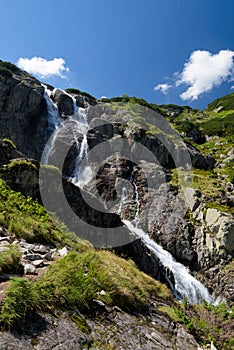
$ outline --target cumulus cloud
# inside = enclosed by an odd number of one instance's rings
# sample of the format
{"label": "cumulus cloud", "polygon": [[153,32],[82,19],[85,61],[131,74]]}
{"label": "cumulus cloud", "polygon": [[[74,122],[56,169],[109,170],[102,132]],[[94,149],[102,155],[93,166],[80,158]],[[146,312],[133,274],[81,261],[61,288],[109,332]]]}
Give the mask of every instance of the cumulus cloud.
{"label": "cumulus cloud", "polygon": [[165,83],[163,84],[159,84],[154,87],[154,91],[161,91],[163,94],[167,94],[169,89],[171,88],[171,85],[169,84]]}
{"label": "cumulus cloud", "polygon": [[40,78],[48,78],[52,76],[58,76],[61,78],[66,78],[64,74],[64,73],[69,72],[69,68],[65,66],[65,60],[62,58],[55,58],[51,60],[49,60],[39,57],[34,57],[30,59],[26,58],[20,58],[17,62],[18,67],[26,71],[31,74],[34,74],[40,76]]}
{"label": "cumulus cloud", "polygon": [[234,84],[233,87],[232,85],[230,89],[234,90],[232,89],[234,89]]}
{"label": "cumulus cloud", "polygon": [[228,50],[220,50],[217,54],[213,54],[207,51],[196,50],[192,53],[187,63],[185,63],[184,68],[177,81],[176,86],[183,84],[183,83],[189,85],[189,88],[180,95],[182,100],[196,100],[202,93],[211,91],[215,86],[218,86],[225,81],[227,81],[234,76],[234,62],[233,64],[234,51]]}

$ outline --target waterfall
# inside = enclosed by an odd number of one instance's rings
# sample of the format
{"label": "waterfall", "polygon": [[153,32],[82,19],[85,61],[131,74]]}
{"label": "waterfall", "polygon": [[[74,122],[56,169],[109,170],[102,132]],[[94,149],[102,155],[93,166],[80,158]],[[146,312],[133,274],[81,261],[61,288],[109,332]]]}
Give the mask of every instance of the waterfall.
{"label": "waterfall", "polygon": [[[89,149],[87,139],[88,125],[86,113],[85,109],[80,107],[75,113],[72,118],[76,125],[75,132],[82,135],[82,140],[80,144],[75,135],[75,138],[78,151],[78,154],[75,161],[75,168],[71,177],[71,181],[76,185],[82,188],[85,184],[89,182],[92,177],[92,172],[91,168],[88,163],[88,151]],[[73,111],[76,111],[75,107]]]}
{"label": "waterfall", "polygon": [[213,302],[213,300],[205,286],[191,275],[186,267],[180,263],[176,262],[170,253],[165,250],[153,240],[149,236],[149,235],[142,230],[134,226],[130,221],[125,220],[123,221],[128,228],[137,238],[141,238],[143,242],[159,259],[161,263],[164,267],[169,269],[173,274],[175,282],[175,286],[170,283],[173,292],[175,296],[179,299],[186,298],[190,303],[199,304],[204,300],[208,303]]}
{"label": "waterfall", "polygon": [[53,92],[49,90],[46,85],[42,84],[44,88],[44,97],[46,101],[48,113],[48,126],[47,130],[51,136],[45,147],[44,153],[43,154],[43,158],[41,159],[41,163],[44,164],[48,164],[49,158],[54,145],[55,140],[61,124],[62,122],[56,104],[54,104],[50,97],[52,93]]}
{"label": "waterfall", "polygon": [[[77,106],[75,98],[66,92],[64,91],[62,92],[72,98],[73,102],[73,115],[69,116],[67,120],[74,126],[70,130],[73,135],[74,140],[78,151],[78,154],[75,160],[75,168],[71,177],[71,181],[77,186],[82,187],[91,180],[92,174],[91,168],[88,164],[88,160],[87,158],[88,152],[88,144],[87,139],[88,125],[86,113],[84,108],[80,108]],[[52,91],[48,89],[46,85],[42,84],[44,88],[44,97],[46,101],[47,105],[48,115],[48,126],[47,131],[51,136],[45,147],[45,149],[43,153],[43,157],[41,161],[42,164],[48,164],[50,156],[54,146],[57,137],[60,130],[64,125],[64,121],[60,116],[56,105],[50,97],[54,92],[55,89]],[[79,142],[78,135],[82,136],[82,140],[83,141]]]}
{"label": "waterfall", "polygon": [[117,214],[121,216],[121,215],[123,204],[127,201],[128,197],[128,192],[126,187],[123,187],[122,190],[120,202],[119,207],[117,211]]}
{"label": "waterfall", "polygon": [[140,204],[139,197],[138,188],[135,182],[133,181],[132,183],[134,187],[135,199],[135,203],[136,201],[137,208],[134,220],[135,225],[137,228],[139,221],[139,214]]}

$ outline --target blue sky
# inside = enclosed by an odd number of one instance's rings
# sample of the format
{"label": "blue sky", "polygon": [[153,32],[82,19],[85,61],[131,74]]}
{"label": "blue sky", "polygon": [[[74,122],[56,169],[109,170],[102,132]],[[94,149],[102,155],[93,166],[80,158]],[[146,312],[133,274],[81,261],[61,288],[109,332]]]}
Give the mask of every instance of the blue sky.
{"label": "blue sky", "polygon": [[[15,63],[20,62],[23,67],[35,74],[41,62],[40,79],[60,88],[74,87],[92,94],[98,98],[105,96],[110,97],[125,94],[137,96],[158,104],[171,103],[203,108],[215,98],[234,91],[234,69],[233,65],[234,35],[233,27],[234,19],[234,0],[120,0],[116,1],[100,0],[48,0],[33,1],[29,0],[12,0],[1,2],[0,43],[1,59]],[[30,61],[33,57],[42,58],[47,61]],[[52,61],[61,57],[64,61]]]}

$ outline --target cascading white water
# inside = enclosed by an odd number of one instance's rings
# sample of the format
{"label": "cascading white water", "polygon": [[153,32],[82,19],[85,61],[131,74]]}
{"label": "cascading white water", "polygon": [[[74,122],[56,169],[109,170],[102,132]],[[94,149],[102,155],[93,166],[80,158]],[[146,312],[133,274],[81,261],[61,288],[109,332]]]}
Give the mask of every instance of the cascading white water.
{"label": "cascading white water", "polygon": [[136,201],[137,208],[134,220],[135,225],[137,228],[139,221],[139,216],[140,204],[139,197],[138,188],[135,182],[133,181],[132,183],[134,187],[135,199],[135,203]]}
{"label": "cascading white water", "polygon": [[141,238],[143,242],[159,259],[163,266],[170,269],[173,274],[175,282],[174,291],[175,296],[181,299],[185,298],[191,303],[199,304],[204,300],[208,303],[213,303],[213,300],[205,286],[191,275],[186,267],[180,263],[176,262],[170,253],[165,250],[153,240],[149,236],[149,235],[142,230],[134,226],[130,221],[125,220],[123,221],[128,228],[137,238]]}
{"label": "cascading white water", "polygon": [[[75,133],[82,134],[82,139],[81,143],[79,143],[76,136],[75,137],[78,150],[78,154],[75,163],[75,168],[71,179],[74,184],[82,188],[85,184],[89,182],[92,176],[92,172],[91,168],[88,163],[88,151],[89,149],[87,139],[88,125],[86,113],[85,109],[80,107],[71,118],[75,121],[76,127]],[[76,111],[75,106],[73,111]],[[76,105],[75,101],[73,100],[75,104]]]}
{"label": "cascading white water", "polygon": [[59,128],[62,122],[61,118],[58,111],[56,104],[54,104],[50,97],[52,93],[52,91],[48,89],[46,85],[42,84],[44,88],[44,97],[46,101],[48,113],[48,131],[51,135],[51,136],[45,147],[41,161],[42,164],[48,164],[49,158],[54,145]]}
{"label": "cascading white water", "polygon": [[[77,106],[75,98],[66,92],[64,91],[62,92],[72,98],[73,102],[73,114],[67,119],[75,124],[71,131],[77,146],[78,152],[77,157],[75,161],[75,168],[72,176],[71,177],[72,182],[77,186],[82,187],[91,179],[92,175],[91,167],[88,164],[87,156],[88,152],[88,144],[87,140],[88,124],[85,109]],[[44,88],[44,97],[46,101],[47,105],[48,115],[48,131],[51,135],[46,145],[43,153],[42,164],[48,164],[50,156],[60,129],[64,124],[64,120],[60,116],[56,105],[50,97],[54,92],[48,89],[46,85],[42,84]],[[80,143],[77,135],[82,135],[82,140]]]}
{"label": "cascading white water", "polygon": [[120,215],[121,215],[122,209],[123,206],[126,201],[127,201],[128,197],[128,192],[126,187],[123,187],[122,190],[120,202],[119,207],[117,211],[117,214]]}

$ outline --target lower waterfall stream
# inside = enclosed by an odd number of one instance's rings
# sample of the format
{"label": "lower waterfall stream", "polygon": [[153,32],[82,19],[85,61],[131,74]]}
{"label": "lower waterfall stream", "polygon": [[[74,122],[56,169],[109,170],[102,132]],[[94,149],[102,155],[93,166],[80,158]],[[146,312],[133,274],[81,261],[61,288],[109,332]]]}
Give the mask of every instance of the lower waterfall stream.
{"label": "lower waterfall stream", "polygon": [[174,278],[175,284],[169,283],[173,293],[177,299],[187,299],[188,302],[198,304],[204,300],[208,303],[213,303],[213,299],[209,293],[207,288],[190,274],[188,269],[182,264],[176,261],[169,252],[165,250],[145,233],[142,229],[136,227],[131,222],[127,220],[123,220],[124,223],[128,228],[135,236],[136,238],[140,238],[148,249],[159,259],[161,264],[172,272]]}

